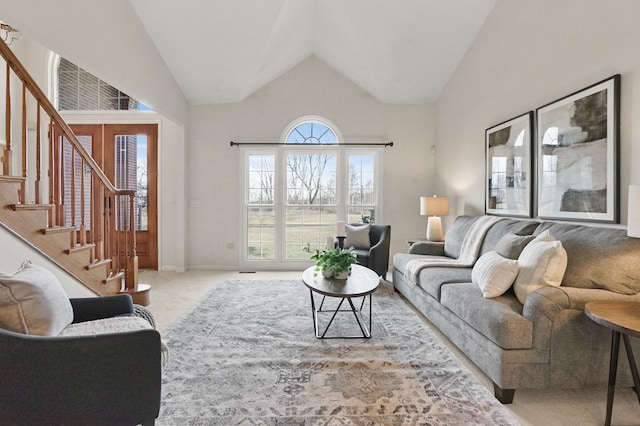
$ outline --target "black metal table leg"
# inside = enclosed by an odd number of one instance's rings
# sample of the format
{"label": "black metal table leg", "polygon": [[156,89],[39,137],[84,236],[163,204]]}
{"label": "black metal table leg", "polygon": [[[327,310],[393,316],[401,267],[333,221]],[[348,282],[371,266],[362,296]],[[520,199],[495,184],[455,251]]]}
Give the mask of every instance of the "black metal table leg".
{"label": "black metal table leg", "polygon": [[[365,329],[364,324],[362,324],[361,320],[355,307],[351,299],[352,298],[348,298],[348,301],[351,307],[353,313],[364,337],[366,338],[370,337]],[[360,313],[361,315],[361,310]]]}
{"label": "black metal table leg", "polygon": [[616,381],[618,357],[620,342],[620,333],[614,330],[612,332],[611,354],[608,385],[607,404],[605,426],[611,426],[611,420]]}
{"label": "black metal table leg", "polygon": [[626,352],[634,383],[634,390],[640,403],[640,380],[637,367],[628,335],[624,334],[622,336],[625,347]]}

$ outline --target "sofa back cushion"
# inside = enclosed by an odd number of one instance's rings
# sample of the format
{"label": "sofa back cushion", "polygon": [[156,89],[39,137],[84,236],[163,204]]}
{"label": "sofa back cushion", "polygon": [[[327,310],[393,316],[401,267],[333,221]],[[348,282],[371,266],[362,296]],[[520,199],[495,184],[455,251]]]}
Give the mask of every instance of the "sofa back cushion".
{"label": "sofa back cushion", "polygon": [[587,226],[583,225],[543,222],[536,231],[536,235],[548,229],[556,239],[561,241],[567,253],[568,261],[566,271],[562,282],[563,286],[580,288],[603,289],[622,294],[632,295],[640,292],[640,239],[628,237],[625,229],[619,229]]}
{"label": "sofa back cushion", "polygon": [[479,216],[466,216],[458,216],[451,227],[446,233],[444,245],[444,254],[448,257],[457,259],[460,255],[463,241],[465,236],[474,222],[478,220]]}

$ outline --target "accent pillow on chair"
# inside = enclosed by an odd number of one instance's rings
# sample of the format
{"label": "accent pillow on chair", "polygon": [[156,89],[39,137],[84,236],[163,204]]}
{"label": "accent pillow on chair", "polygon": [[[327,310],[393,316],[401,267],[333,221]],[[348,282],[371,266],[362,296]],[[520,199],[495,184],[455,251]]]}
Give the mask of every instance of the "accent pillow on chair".
{"label": "accent pillow on chair", "polygon": [[343,247],[347,249],[353,247],[356,249],[364,250],[368,250],[370,247],[370,224],[357,225],[345,224],[346,235],[346,239]]}
{"label": "accent pillow on chair", "polygon": [[73,310],[69,299],[60,283],[53,273],[42,267],[33,264],[29,261],[25,261],[19,270],[11,275],[0,273],[0,327],[12,331],[25,334],[47,336],[55,336],[73,321]]}

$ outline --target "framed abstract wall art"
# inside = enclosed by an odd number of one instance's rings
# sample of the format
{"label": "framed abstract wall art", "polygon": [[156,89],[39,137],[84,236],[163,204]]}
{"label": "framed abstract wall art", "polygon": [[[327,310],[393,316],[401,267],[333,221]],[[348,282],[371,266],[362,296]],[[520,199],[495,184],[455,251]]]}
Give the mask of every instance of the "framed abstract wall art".
{"label": "framed abstract wall art", "polygon": [[537,215],[541,218],[619,223],[619,127],[620,75],[616,75],[537,109],[536,155],[537,167]]}
{"label": "framed abstract wall art", "polygon": [[485,131],[486,158],[485,197],[485,210],[487,214],[527,217],[532,217],[532,146],[533,112],[529,112],[492,127]]}

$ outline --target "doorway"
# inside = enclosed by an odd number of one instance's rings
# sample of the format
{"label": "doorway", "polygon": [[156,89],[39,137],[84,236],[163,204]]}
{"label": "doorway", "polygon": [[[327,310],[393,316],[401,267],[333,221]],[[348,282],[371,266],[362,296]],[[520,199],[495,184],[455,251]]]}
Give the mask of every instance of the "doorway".
{"label": "doorway", "polygon": [[[136,249],[139,269],[158,269],[157,190],[157,140],[158,128],[157,124],[100,124],[96,125],[69,125],[78,138],[116,188],[137,190],[134,202],[134,217],[136,233]],[[117,231],[126,229],[128,224],[116,224]],[[112,200],[105,200],[105,203],[116,203]]]}

